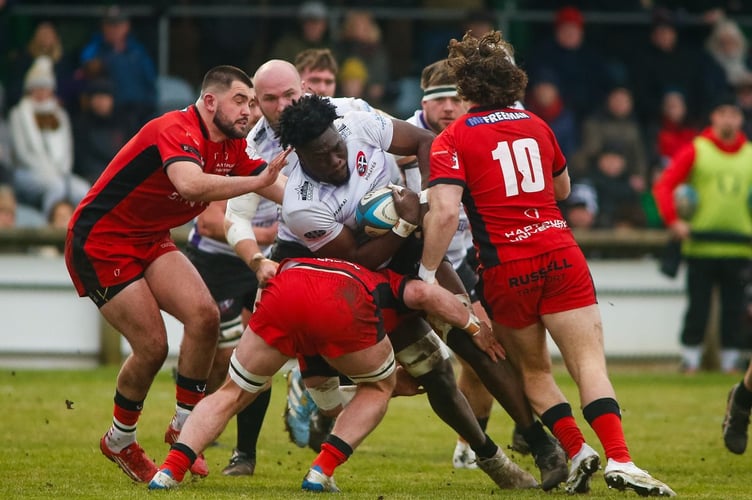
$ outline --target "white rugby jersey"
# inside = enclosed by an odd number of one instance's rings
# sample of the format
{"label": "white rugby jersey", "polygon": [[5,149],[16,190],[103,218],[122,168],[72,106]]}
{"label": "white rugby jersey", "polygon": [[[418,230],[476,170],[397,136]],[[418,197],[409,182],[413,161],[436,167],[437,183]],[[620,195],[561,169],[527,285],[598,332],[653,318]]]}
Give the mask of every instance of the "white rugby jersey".
{"label": "white rugby jersey", "polygon": [[[465,212],[464,208],[461,207],[459,214],[459,221],[457,231],[450,242],[446,252],[446,257],[456,270],[463,262],[467,254],[468,248],[472,246],[472,236],[470,231],[469,220]],[[406,121],[414,126],[428,130],[430,129],[424,118],[423,110],[419,109],[410,117]]]}
{"label": "white rugby jersey", "polygon": [[[262,117],[247,135],[248,153],[260,157],[269,162],[283,150],[279,139],[266,118]],[[253,220],[253,225],[268,226],[278,219],[278,205],[274,202],[262,197]],[[365,100],[349,97],[329,98],[330,102],[337,108],[337,114],[343,116],[350,111],[372,111],[372,107]],[[300,164],[296,152],[292,151],[287,158],[287,163],[281,172],[288,177]],[[241,197],[230,201],[234,204],[243,203],[245,199]],[[280,227],[285,223],[281,220]],[[395,163],[393,169],[397,168]]]}
{"label": "white rugby jersey", "polygon": [[289,175],[284,194],[282,208],[282,217],[284,224],[280,225],[279,239],[300,243],[315,252],[338,236],[345,225],[354,231],[358,230],[355,218],[356,207],[360,199],[368,192],[387,185],[393,181],[393,173],[386,150],[391,146],[393,131],[392,120],[375,112],[350,112],[340,119],[335,120],[334,126],[346,142],[350,178],[346,184],[339,186],[314,180],[301,168],[294,169]]}

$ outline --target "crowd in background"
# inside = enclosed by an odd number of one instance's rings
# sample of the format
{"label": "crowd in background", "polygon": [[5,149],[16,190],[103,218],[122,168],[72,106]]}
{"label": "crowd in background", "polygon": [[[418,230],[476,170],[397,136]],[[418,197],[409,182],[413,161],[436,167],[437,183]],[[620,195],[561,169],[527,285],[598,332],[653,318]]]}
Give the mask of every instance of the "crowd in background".
{"label": "crowd in background", "polygon": [[[57,204],[76,205],[112,157],[145,121],[168,110],[182,107],[195,100],[199,74],[214,63],[236,64],[253,73],[256,65],[272,57],[295,61],[296,55],[307,48],[330,48],[339,65],[337,93],[361,98],[399,118],[407,118],[419,104],[421,95],[416,76],[424,64],[445,57],[447,40],[471,29],[476,36],[499,26],[495,3],[474,2],[466,17],[453,23],[383,22],[361,3],[349,4],[333,30],[332,3],[306,2],[298,7],[296,19],[269,20],[223,17],[207,19],[184,17],[171,19],[169,75],[157,75],[152,40],[139,29],[142,19],[129,17],[126,8],[109,7],[102,19],[90,19],[89,31],[70,38],[82,41],[66,45],[61,34],[62,19],[30,19],[30,37],[8,51],[1,82],[5,94],[0,100],[0,183],[13,188],[3,198],[15,197],[16,215],[10,225],[43,225],[51,221]],[[663,227],[650,192],[652,184],[677,149],[690,142],[705,125],[710,105],[719,94],[734,93],[747,119],[744,132],[752,132],[752,66],[747,37],[730,12],[715,7],[719,2],[694,2],[698,10],[690,14],[704,21],[698,25],[682,23],[690,13],[666,2],[659,8],[651,2],[626,2],[618,7],[650,12],[652,23],[618,37],[596,37],[605,26],[587,23],[589,3],[563,7],[557,2],[530,2],[551,10],[553,22],[520,33],[515,60],[528,73],[530,81],[524,105],[551,125],[568,160],[573,182],[572,196],[561,206],[571,225],[580,228]],[[441,1],[419,2],[424,7],[445,7]],[[395,57],[394,45],[403,46],[402,57]]]}

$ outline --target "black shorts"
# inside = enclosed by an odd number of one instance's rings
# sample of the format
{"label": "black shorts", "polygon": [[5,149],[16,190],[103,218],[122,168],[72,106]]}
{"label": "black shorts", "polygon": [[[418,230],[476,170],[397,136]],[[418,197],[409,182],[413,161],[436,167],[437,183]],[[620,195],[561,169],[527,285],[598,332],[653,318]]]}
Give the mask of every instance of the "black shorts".
{"label": "black shorts", "polygon": [[183,251],[197,269],[215,301],[220,306],[221,320],[224,321],[239,316],[244,307],[252,310],[258,286],[258,282],[254,273],[239,257],[223,254],[208,253],[189,245]]}

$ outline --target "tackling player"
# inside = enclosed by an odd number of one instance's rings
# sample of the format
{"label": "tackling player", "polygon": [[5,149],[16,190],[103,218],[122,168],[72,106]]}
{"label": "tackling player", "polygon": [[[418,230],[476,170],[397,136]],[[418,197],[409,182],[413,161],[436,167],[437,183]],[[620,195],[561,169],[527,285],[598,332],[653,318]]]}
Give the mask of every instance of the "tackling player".
{"label": "tackling player", "polygon": [[[335,369],[351,378],[357,385],[354,396],[346,404],[338,386],[338,378],[317,377],[316,384],[326,395],[325,402],[339,413],[332,431],[302,482],[302,490],[317,492],[339,492],[333,477],[335,469],[349,458],[355,449],[383,418],[395,387],[395,356],[388,334],[394,331],[402,317],[413,315],[419,309],[427,311],[458,327],[466,329],[468,336],[488,331],[488,326],[481,323],[448,291],[387,270],[375,272],[356,264],[334,259],[312,259],[300,258],[281,261],[277,275],[268,281],[247,328],[231,358],[229,379],[220,390],[206,397],[196,408],[186,423],[180,437],[149,484],[149,489],[170,489],[178,486],[197,455],[220,434],[233,415],[250,403],[268,386],[273,375],[293,356],[302,364],[315,355],[319,355]],[[516,467],[505,457],[507,467]]]}

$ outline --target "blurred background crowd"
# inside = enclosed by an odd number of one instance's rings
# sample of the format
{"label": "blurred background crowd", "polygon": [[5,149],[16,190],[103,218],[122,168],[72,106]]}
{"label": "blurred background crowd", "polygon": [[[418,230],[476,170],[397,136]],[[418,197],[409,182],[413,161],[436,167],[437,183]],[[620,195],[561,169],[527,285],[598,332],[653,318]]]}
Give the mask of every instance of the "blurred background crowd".
{"label": "blurred background crowd", "polygon": [[[651,185],[674,153],[706,126],[709,110],[719,95],[733,95],[747,118],[752,114],[752,62],[747,33],[752,29],[752,1],[581,1],[568,4],[550,0],[472,0],[461,3],[439,0],[293,2],[287,1],[192,0],[129,2],[116,7],[102,1],[48,2],[0,0],[0,227],[64,225],[74,207],[120,147],[150,118],[194,102],[204,71],[217,64],[234,64],[251,74],[266,59],[277,58],[293,61],[302,50],[328,47],[337,59],[337,95],[359,97],[399,118],[407,118],[421,105],[420,73],[423,67],[446,56],[447,41],[470,30],[476,35],[500,28],[516,48],[515,61],[528,72],[530,81],[524,105],[551,125],[567,157],[574,182],[572,195],[561,207],[573,228],[660,228],[662,224],[651,195]],[[745,132],[752,133],[752,119],[746,120]]]}

